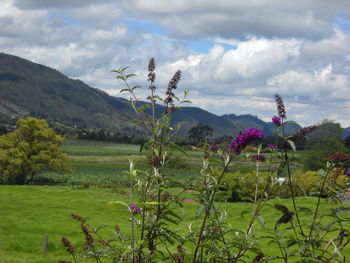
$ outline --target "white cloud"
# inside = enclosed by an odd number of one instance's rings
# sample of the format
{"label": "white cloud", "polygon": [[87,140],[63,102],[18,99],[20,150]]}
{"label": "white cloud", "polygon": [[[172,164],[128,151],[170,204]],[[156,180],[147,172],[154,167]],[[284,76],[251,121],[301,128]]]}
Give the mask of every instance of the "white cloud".
{"label": "white cloud", "polygon": [[[190,99],[198,106],[218,114],[231,113],[240,114],[251,113],[267,120],[276,112],[272,94],[279,92],[285,99],[289,118],[294,119],[305,125],[319,121],[323,118],[332,118],[342,122],[343,126],[350,126],[350,100],[348,96],[350,80],[350,30],[336,24],[340,17],[345,23],[350,17],[350,0],[297,0],[291,1],[277,0],[259,1],[255,0],[237,1],[222,0],[212,1],[192,1],[136,0],[126,1],[107,0],[101,1],[83,0],[0,0],[0,51],[20,56],[58,69],[68,76],[81,79],[91,86],[102,89],[114,95],[123,87],[114,77],[110,70],[125,66],[132,66],[130,71],[139,74],[133,81],[146,87],[147,64],[150,57],[155,57],[157,65],[157,86],[162,93],[174,72],[179,69],[184,72],[178,90],[191,88]],[[213,46],[205,53],[187,47],[189,39],[213,41]],[[166,33],[152,33],[142,26],[142,21],[149,21],[148,26],[157,25]],[[139,95],[146,98],[147,87]]]}

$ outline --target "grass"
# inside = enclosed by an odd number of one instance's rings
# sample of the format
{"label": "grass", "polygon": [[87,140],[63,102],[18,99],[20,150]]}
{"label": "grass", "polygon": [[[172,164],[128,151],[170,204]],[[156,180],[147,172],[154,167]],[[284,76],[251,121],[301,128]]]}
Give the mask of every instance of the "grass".
{"label": "grass", "polygon": [[[113,233],[112,227],[117,223],[124,233],[129,234],[130,228],[128,220],[130,214],[125,207],[108,205],[108,201],[117,200],[128,202],[128,191],[122,188],[112,188],[106,189],[94,188],[74,190],[66,186],[1,186],[0,187],[0,263],[38,263],[55,262],[59,259],[69,259],[60,241],[63,236],[69,238],[76,247],[81,247],[83,239],[78,223],[69,217],[72,212],[88,218],[90,225],[94,227],[105,224],[111,226],[111,230],[106,230],[104,234],[110,237]],[[245,230],[249,215],[241,216],[243,210],[252,211],[252,205],[248,203],[224,203],[219,206],[228,211],[228,221],[233,228]],[[184,217],[184,221],[175,227],[181,233],[185,233],[186,224],[194,223],[195,228],[200,223],[195,217],[199,204],[185,204],[184,210],[173,210]],[[262,212],[265,228],[272,230],[276,221],[282,214],[268,205]],[[279,253],[276,245],[267,245],[267,241],[263,239],[258,239],[260,245],[269,256]],[[297,198],[299,206],[311,208],[316,202],[316,198]],[[43,237],[46,232],[49,236],[48,256],[43,256],[42,252],[43,246]],[[281,203],[291,208],[291,200],[273,200],[269,203]],[[334,205],[323,200],[320,213],[325,213],[326,209]],[[256,224],[257,237],[264,235],[263,228],[260,224]],[[312,215],[303,215],[301,219],[304,222],[309,221]],[[187,193],[185,198],[196,198],[191,194]],[[349,248],[344,252],[350,256]]]}
{"label": "grass", "polygon": [[[130,214],[125,207],[107,205],[108,201],[116,200],[128,202],[129,192],[127,188],[128,179],[124,171],[128,171],[128,162],[130,158],[137,160],[136,169],[147,169],[147,159],[144,153],[140,154],[138,145],[132,145],[104,142],[77,140],[66,141],[63,148],[71,157],[70,165],[71,172],[67,174],[45,173],[36,181],[45,185],[17,186],[8,186],[0,185],[0,263],[20,263],[24,262],[33,263],[55,262],[59,259],[69,259],[60,241],[63,236],[70,238],[75,246],[81,247],[83,238],[79,228],[79,224],[71,219],[69,215],[75,213],[88,218],[91,225],[95,227],[104,224],[112,227],[117,223],[124,233],[128,234],[130,230],[128,219]],[[186,151],[185,165],[182,169],[175,164],[172,168],[168,168],[164,171],[175,180],[186,183],[199,176],[202,153],[198,151]],[[248,203],[222,203],[218,205],[228,211],[228,221],[232,228],[245,229],[252,210],[252,205]],[[184,220],[176,229],[181,234],[185,233],[188,224],[192,223],[195,228],[199,223],[195,216],[199,206],[199,203],[186,203],[183,211],[173,208],[183,216]],[[272,230],[277,219],[281,216],[280,212],[268,205],[262,212],[265,228]],[[259,246],[269,255],[278,255],[278,248],[274,245],[267,244],[267,240],[258,238]],[[310,208],[316,203],[315,198],[298,198],[298,206]],[[250,160],[252,153],[248,155],[240,155],[238,164],[249,167],[254,165]],[[47,256],[42,256],[43,235],[49,233],[49,251]],[[281,203],[292,209],[291,200],[273,200],[269,203]],[[334,206],[322,199],[321,213],[325,213],[326,209]],[[264,235],[263,226],[256,223],[257,237]],[[310,222],[311,215],[303,214],[301,222]],[[187,192],[183,198],[188,199],[196,199],[195,195]],[[103,232],[109,236],[113,234],[113,229]],[[249,211],[242,219],[241,215],[244,210]],[[350,256],[350,250],[346,249],[345,254]],[[174,188],[170,191],[179,191]]]}
{"label": "grass", "polygon": [[71,156],[89,156],[93,155],[100,156],[123,156],[136,155],[140,155],[140,145],[123,144],[110,142],[97,141],[85,140],[68,140],[63,146],[62,150],[69,154]]}

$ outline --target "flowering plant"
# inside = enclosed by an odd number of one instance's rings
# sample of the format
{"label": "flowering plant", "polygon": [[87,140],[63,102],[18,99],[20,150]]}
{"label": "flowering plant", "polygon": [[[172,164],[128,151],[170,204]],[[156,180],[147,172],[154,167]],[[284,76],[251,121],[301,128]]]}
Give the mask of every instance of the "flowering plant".
{"label": "flowering plant", "polygon": [[[130,178],[130,204],[115,200],[113,204],[122,205],[130,212],[131,236],[124,235],[118,226],[115,226],[113,239],[105,239],[99,233],[99,228],[93,229],[88,225],[85,218],[72,214],[73,219],[79,222],[81,230],[85,238],[82,255],[95,259],[98,263],[105,259],[114,262],[193,262],[267,262],[271,260],[282,260],[287,263],[291,259],[298,262],[332,262],[336,259],[344,260],[340,253],[350,242],[350,230],[343,225],[346,220],[341,216],[339,211],[333,211],[325,226],[324,217],[320,215],[320,202],[325,193],[335,199],[339,199],[340,193],[336,187],[336,178],[330,189],[326,183],[340,155],[328,164],[326,172],[320,175],[323,179],[318,191],[316,207],[311,213],[311,223],[307,224],[302,221],[310,212],[297,206],[291,170],[295,158],[290,156],[290,151],[296,151],[295,142],[316,128],[316,126],[308,126],[290,137],[285,134],[286,112],[282,97],[276,93],[275,97],[278,115],[273,117],[275,135],[284,141],[279,152],[275,151],[277,146],[270,143],[269,159],[260,154],[261,146],[257,148],[257,154],[252,157],[255,162],[254,191],[251,201],[253,205],[243,229],[236,229],[227,223],[228,212],[217,204],[217,195],[222,190],[225,174],[236,167],[233,161],[245,150],[249,143],[264,137],[263,131],[255,128],[245,130],[233,140],[228,148],[223,150],[215,145],[204,145],[203,164],[200,174],[197,179],[192,181],[190,186],[178,184],[183,189],[173,194],[169,190],[171,179],[163,169],[168,152],[175,149],[181,151],[181,148],[172,142],[173,135],[176,130],[170,126],[171,115],[186,101],[187,90],[181,99],[174,94],[181,77],[181,71],[177,71],[169,82],[164,97],[159,96],[154,84],[156,77],[154,59],[150,59],[148,70],[148,76],[150,95],[147,99],[150,103],[140,103],[135,93],[139,86],[130,87],[128,81],[135,74],[126,74],[127,68],[115,70],[118,79],[124,82],[127,87],[121,91],[130,94],[130,104],[137,115],[148,136],[145,144],[141,145],[140,151],[147,149],[151,155],[148,170],[136,170],[134,161],[130,159],[130,168],[126,173]],[[189,224],[185,233],[180,233],[173,227],[183,220],[181,215],[175,212],[175,206],[182,207],[181,196],[188,189],[197,191],[200,202],[196,218],[199,222]],[[280,255],[269,255],[259,245],[256,235],[256,223],[264,224],[263,209],[269,206],[276,210],[282,215],[276,222],[273,230],[267,230],[263,238],[269,239],[269,244],[278,247]],[[286,173],[292,204],[292,209],[282,204],[269,204],[274,177],[282,174]],[[76,255],[76,249],[67,238],[61,238],[66,250],[73,258],[74,262],[78,262]],[[264,176],[265,180],[261,182],[261,165],[265,166]],[[164,104],[161,113],[156,111],[157,103]],[[274,163],[273,155],[278,155],[279,164]],[[329,232],[334,232],[332,236],[328,236]],[[329,250],[332,245],[335,251]],[[138,198],[137,205],[134,199]]]}

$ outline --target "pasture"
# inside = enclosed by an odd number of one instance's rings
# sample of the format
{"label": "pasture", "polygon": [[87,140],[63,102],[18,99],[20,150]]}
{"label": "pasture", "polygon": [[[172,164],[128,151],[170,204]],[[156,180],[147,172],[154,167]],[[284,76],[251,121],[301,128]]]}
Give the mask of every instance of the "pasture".
{"label": "pasture", "polygon": [[[97,227],[104,224],[110,227],[102,232],[107,236],[112,236],[114,232],[113,227],[117,224],[123,233],[130,234],[129,212],[125,207],[109,205],[108,202],[115,200],[129,202],[128,178],[124,171],[128,171],[128,162],[129,158],[137,160],[137,168],[142,169],[147,167],[147,157],[139,152],[139,146],[103,142],[83,141],[68,141],[63,148],[71,157],[69,173],[63,175],[52,173],[43,174],[35,183],[43,185],[10,186],[0,185],[0,263],[40,263],[55,262],[59,259],[71,260],[67,254],[60,240],[63,236],[69,238],[75,247],[82,247],[83,239],[78,223],[69,217],[72,212],[87,218],[91,227]],[[259,238],[265,234],[266,229],[272,231],[276,222],[282,214],[271,206],[267,206],[263,209],[260,223],[256,223],[256,233],[259,246],[265,248],[269,257],[278,254],[278,248],[274,245],[269,245],[265,239]],[[181,169],[167,168],[167,173],[177,180],[186,183],[199,175],[201,160],[201,153],[196,151],[188,151],[185,160],[186,165]],[[253,208],[251,203],[220,203],[219,206],[228,212],[228,222],[233,228],[244,230],[247,226],[247,219]],[[196,193],[188,192],[181,198],[194,201],[189,203],[185,202],[183,209],[175,208],[183,217],[183,221],[173,226],[181,234],[186,231],[188,224],[192,223],[195,228],[201,221],[195,218],[199,205]],[[317,202],[316,198],[310,197],[297,198],[298,207],[310,208]],[[338,205],[322,199],[320,214],[324,213],[328,207],[337,207]],[[268,201],[271,205],[277,203],[292,208],[291,200],[286,199]],[[49,235],[48,251],[47,255],[43,256],[43,237],[45,233]],[[301,213],[303,222],[311,221],[312,215],[305,213]],[[248,158],[242,156],[240,161],[249,166]],[[348,217],[346,209],[350,209],[349,205],[345,204],[343,216]],[[171,188],[172,193],[179,192],[179,188]],[[350,248],[343,251],[350,256]],[[243,211],[248,211],[245,216]],[[83,262],[95,262],[87,260]]]}

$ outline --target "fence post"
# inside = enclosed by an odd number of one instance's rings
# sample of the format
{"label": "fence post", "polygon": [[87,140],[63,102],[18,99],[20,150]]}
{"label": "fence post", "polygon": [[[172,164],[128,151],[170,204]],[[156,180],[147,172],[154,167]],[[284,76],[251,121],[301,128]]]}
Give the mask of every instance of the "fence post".
{"label": "fence post", "polygon": [[43,251],[43,255],[46,256],[47,255],[48,243],[48,234],[45,234],[44,237]]}

